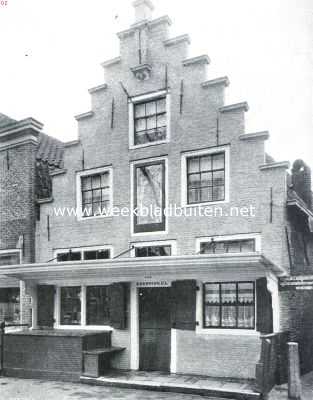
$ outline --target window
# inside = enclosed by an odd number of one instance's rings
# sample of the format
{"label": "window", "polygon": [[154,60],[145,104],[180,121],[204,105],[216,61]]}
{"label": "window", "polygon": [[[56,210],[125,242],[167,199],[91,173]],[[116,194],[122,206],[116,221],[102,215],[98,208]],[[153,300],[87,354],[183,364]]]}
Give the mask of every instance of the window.
{"label": "window", "polygon": [[148,164],[134,164],[134,207],[137,212],[134,216],[134,233],[165,231],[165,217],[164,213],[165,205],[165,160],[146,163]]}
{"label": "window", "polygon": [[99,215],[102,210],[108,210],[110,203],[110,193],[109,172],[105,172],[103,173],[90,176],[86,176],[81,178],[82,201],[82,211],[85,217]]}
{"label": "window", "polygon": [[0,288],[0,321],[4,321],[12,323],[20,323],[20,290],[17,286],[17,288]]}
{"label": "window", "polygon": [[140,145],[152,142],[160,141],[164,141],[166,138],[167,123],[166,114],[166,97],[163,97],[151,100],[134,104],[134,145]]}
{"label": "window", "polygon": [[82,171],[77,174],[77,193],[78,219],[86,219],[94,217],[106,217],[108,212],[113,206],[113,201],[112,168],[108,167],[100,168],[91,171]]}
{"label": "window", "polygon": [[81,287],[61,287],[61,325],[81,325]]}
{"label": "window", "polygon": [[228,282],[226,283],[205,283],[203,296],[204,306],[204,328],[253,329],[255,328],[255,286],[254,282]]}
{"label": "window", "polygon": [[108,286],[88,286],[86,289],[86,321],[87,325],[110,325],[109,316],[110,318],[109,311],[109,305]]}
{"label": "window", "polygon": [[62,253],[58,253],[57,256],[57,260],[58,262],[73,261],[77,261],[81,260],[81,252],[79,251],[73,251],[69,250],[69,251]]}
{"label": "window", "polygon": [[21,260],[20,254],[20,250],[15,250],[17,251],[5,251],[0,253],[0,265],[4,265],[2,266],[9,265],[15,265],[20,264]]}
{"label": "window", "polygon": [[247,239],[245,240],[236,240],[216,241],[212,240],[208,242],[200,242],[200,254],[215,254],[234,253],[238,253],[255,252],[255,239]]}
{"label": "window", "polygon": [[187,200],[188,204],[209,202],[225,200],[225,155],[223,151],[219,153],[202,155],[190,157],[187,160]]}
{"label": "window", "polygon": [[172,254],[172,250],[171,245],[164,245],[162,246],[152,246],[136,247],[135,250],[135,257],[146,257],[165,256],[171,256]]}
{"label": "window", "polygon": [[80,261],[80,260],[84,261],[109,259],[111,256],[112,248],[90,248],[88,249],[70,249],[65,251],[63,250],[58,250],[56,253],[56,258],[57,262],[76,261]]}

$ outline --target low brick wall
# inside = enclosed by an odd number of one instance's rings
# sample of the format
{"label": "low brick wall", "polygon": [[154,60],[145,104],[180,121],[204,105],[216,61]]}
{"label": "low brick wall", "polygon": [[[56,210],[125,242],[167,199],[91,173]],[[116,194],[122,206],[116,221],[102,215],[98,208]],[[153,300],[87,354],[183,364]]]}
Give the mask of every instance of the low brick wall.
{"label": "low brick wall", "polygon": [[53,380],[70,381],[79,381],[82,370],[83,356],[82,349],[89,349],[106,343],[105,333],[93,334],[82,334],[76,333],[72,334],[64,333],[59,333],[55,335],[39,331],[37,334],[32,333],[28,334],[10,333],[5,335],[4,350],[4,375],[25,378],[41,378]]}
{"label": "low brick wall", "polygon": [[260,338],[256,335],[226,335],[198,334],[194,332],[188,331],[177,330],[177,373],[184,373],[206,375],[214,377],[226,377],[250,379],[254,379],[256,364],[260,356],[261,346]]}

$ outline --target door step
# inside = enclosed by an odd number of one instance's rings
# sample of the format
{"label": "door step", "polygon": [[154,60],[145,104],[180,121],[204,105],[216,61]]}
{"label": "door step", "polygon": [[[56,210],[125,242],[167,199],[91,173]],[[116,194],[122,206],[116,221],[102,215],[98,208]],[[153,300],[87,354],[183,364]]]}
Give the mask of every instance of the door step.
{"label": "door step", "polygon": [[91,385],[98,385],[114,387],[133,389],[167,392],[190,394],[240,400],[257,400],[261,399],[261,394],[255,391],[250,383],[239,382],[220,378],[218,379],[202,377],[198,377],[190,375],[176,375],[172,374],[166,375],[165,374],[145,373],[144,375],[140,373],[136,374],[130,373],[128,374],[123,372],[120,374],[116,373],[96,378],[81,376],[80,382]]}

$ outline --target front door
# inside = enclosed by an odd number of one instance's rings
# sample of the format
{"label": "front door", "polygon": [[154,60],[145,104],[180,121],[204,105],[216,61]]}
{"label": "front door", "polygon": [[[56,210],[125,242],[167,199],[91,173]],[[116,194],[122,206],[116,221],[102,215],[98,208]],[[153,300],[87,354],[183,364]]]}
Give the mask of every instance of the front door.
{"label": "front door", "polygon": [[41,285],[37,287],[37,323],[39,327],[44,328],[53,328],[54,322],[54,298],[55,290],[54,286],[48,285]]}
{"label": "front door", "polygon": [[143,288],[139,290],[139,328],[140,370],[151,371],[160,371],[169,372],[170,368],[170,355],[171,333],[171,295],[171,288]]}

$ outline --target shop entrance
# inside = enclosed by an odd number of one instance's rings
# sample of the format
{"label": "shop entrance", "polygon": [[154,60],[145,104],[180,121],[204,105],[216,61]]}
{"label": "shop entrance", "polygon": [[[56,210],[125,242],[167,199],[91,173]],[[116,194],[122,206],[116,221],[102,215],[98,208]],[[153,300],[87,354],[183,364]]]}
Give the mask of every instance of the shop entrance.
{"label": "shop entrance", "polygon": [[170,372],[171,334],[171,287],[163,287],[161,288],[143,288],[139,289],[139,352],[140,350],[139,364],[140,370],[149,371],[159,371]]}

